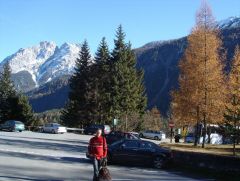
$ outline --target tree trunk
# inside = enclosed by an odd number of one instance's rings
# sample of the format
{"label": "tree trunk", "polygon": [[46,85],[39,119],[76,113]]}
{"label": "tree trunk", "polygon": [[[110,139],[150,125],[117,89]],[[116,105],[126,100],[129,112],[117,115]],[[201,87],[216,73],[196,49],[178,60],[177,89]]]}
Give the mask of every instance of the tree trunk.
{"label": "tree trunk", "polygon": [[236,124],[236,120],[234,120],[234,128],[233,141],[233,156],[236,156],[236,135],[237,137],[236,132],[237,131],[236,128],[237,130]]}
{"label": "tree trunk", "polygon": [[195,131],[195,135],[194,146],[197,146],[198,142],[199,126],[199,122],[197,119],[197,123]]}
{"label": "tree trunk", "polygon": [[[204,133],[203,137],[202,148],[205,148],[205,140],[207,131],[206,122],[207,106],[207,84],[206,86],[207,82],[207,44],[206,40],[207,42],[206,32],[205,32],[204,37],[205,41],[204,42],[204,52],[205,56],[204,59],[205,65],[204,70],[205,68],[204,73],[205,81],[204,90],[205,88],[204,92],[205,90],[204,95],[205,93],[204,98],[205,109],[204,112],[205,110],[204,117],[204,121],[203,119],[204,125]],[[206,19],[206,11],[204,16],[205,20],[204,22],[205,28],[206,31],[207,26],[206,23],[207,22]]]}
{"label": "tree trunk", "polygon": [[195,131],[195,135],[194,146],[197,146],[198,142],[199,130],[199,107],[197,107],[197,123]]}
{"label": "tree trunk", "polygon": [[204,115],[204,120],[203,121],[204,125],[203,138],[202,144],[202,148],[205,148],[205,142],[207,130],[206,121],[206,119]]}
{"label": "tree trunk", "polygon": [[239,132],[240,126],[237,126],[237,135],[236,144],[239,145],[240,137]]}
{"label": "tree trunk", "polygon": [[128,117],[126,113],[125,122],[125,131],[127,131],[128,127]]}
{"label": "tree trunk", "polygon": [[211,127],[209,127],[208,132],[208,144],[212,143],[211,142],[210,136],[211,134]]}
{"label": "tree trunk", "polygon": [[233,140],[233,156],[237,155],[236,154],[236,149],[235,147],[236,143],[236,139],[234,135]]}

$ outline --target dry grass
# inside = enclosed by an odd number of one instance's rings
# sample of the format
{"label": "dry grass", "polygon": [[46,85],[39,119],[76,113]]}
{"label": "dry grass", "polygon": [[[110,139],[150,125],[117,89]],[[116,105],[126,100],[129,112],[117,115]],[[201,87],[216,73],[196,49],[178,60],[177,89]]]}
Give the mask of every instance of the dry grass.
{"label": "dry grass", "polygon": [[[233,149],[233,145],[215,145],[207,144],[206,143],[205,148],[201,148],[201,145],[196,146],[193,146],[193,143],[180,143],[176,144],[166,143],[162,143],[161,146],[169,148],[173,150],[185,151],[194,152],[205,153],[217,155],[231,156],[233,155],[232,151]],[[236,145],[236,154],[239,158],[240,156],[240,145]]]}

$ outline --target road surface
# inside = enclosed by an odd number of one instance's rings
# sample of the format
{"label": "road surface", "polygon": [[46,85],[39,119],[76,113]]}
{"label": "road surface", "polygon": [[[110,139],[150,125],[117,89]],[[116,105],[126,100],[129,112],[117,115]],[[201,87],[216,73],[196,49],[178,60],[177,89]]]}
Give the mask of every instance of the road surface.
{"label": "road surface", "polygon": [[[43,181],[47,180],[54,181],[61,181],[65,180],[74,181],[91,181],[93,168],[89,160],[85,157],[85,153],[90,136],[74,134],[73,133],[59,134],[36,133],[27,131],[22,133],[14,132],[0,132],[0,180],[6,181],[11,180]],[[183,173],[166,170],[159,170],[151,168],[142,168],[111,165],[109,168],[114,181],[165,181],[185,181],[208,180],[214,180],[212,179],[206,179],[192,178]]]}

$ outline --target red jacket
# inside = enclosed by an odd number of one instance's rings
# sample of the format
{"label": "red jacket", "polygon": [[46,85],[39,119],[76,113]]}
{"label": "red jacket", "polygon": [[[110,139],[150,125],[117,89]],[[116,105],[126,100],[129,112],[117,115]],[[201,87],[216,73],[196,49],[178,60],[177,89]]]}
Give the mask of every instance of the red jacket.
{"label": "red jacket", "polygon": [[107,145],[106,140],[105,138],[101,136],[100,137],[94,136],[96,137],[91,138],[89,143],[88,150],[89,154],[92,155],[98,159],[98,160],[102,158],[107,156]]}

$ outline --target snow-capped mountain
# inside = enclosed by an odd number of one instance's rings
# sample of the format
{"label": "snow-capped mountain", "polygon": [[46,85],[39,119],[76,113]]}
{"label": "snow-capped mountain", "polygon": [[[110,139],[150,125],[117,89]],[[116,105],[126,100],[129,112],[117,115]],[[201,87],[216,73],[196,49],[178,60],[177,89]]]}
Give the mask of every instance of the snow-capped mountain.
{"label": "snow-capped mountain", "polygon": [[75,64],[76,59],[79,57],[80,45],[78,44],[73,44],[65,43],[59,48],[57,47],[53,56],[51,56],[48,60],[43,63],[39,69],[38,74],[39,72],[38,78],[39,79],[37,79],[40,84],[43,84],[50,81],[55,78],[60,76],[65,75],[72,74]]}
{"label": "snow-capped mountain", "polygon": [[[72,74],[74,68],[75,62],[79,55],[80,48],[80,44],[76,44],[64,43],[60,48],[53,42],[49,42],[46,41],[38,43],[40,44],[24,49],[22,48],[12,55],[4,59],[0,64],[0,70],[6,62],[9,62],[13,76],[14,81],[19,90],[28,91],[44,84],[48,82],[57,77],[64,75]],[[29,79],[31,83],[29,86]]]}
{"label": "snow-capped mountain", "polygon": [[22,71],[26,71],[30,73],[32,75],[32,79],[37,83],[37,80],[38,70],[41,65],[54,54],[56,48],[56,44],[52,42],[40,42],[38,45],[31,47],[23,49],[24,48],[19,49],[16,53],[4,59],[0,65],[1,66],[7,62],[9,62],[11,69],[12,73],[15,74]]}
{"label": "snow-capped mountain", "polygon": [[236,17],[230,17],[224,20],[218,22],[218,26],[220,29],[233,28],[240,27],[240,15],[239,17],[235,16]]}

